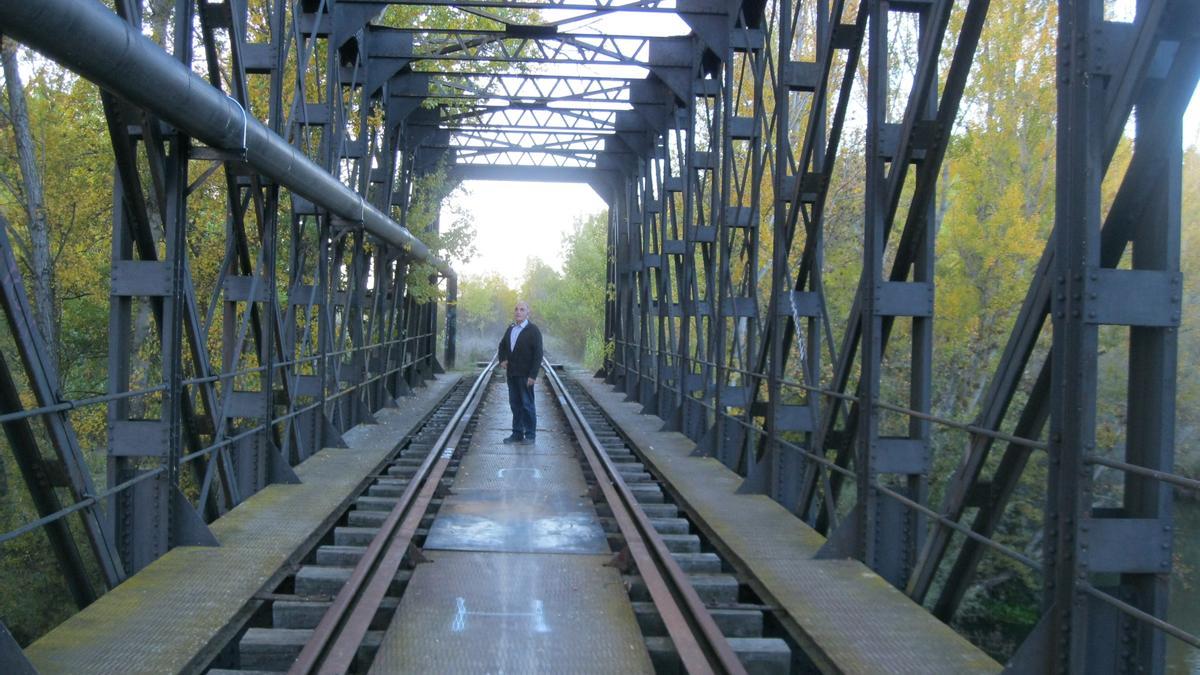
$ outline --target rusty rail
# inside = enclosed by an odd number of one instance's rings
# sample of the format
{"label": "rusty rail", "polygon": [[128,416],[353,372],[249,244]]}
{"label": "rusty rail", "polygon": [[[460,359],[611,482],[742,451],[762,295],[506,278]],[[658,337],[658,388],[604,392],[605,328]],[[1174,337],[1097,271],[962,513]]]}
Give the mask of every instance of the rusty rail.
{"label": "rusty rail", "polygon": [[289,675],[340,674],[348,672],[370,624],[410,548],[412,539],[435,494],[447,467],[468,424],[483,397],[485,386],[497,365],[494,359],[481,373],[406,487],[347,581],[321,620],[289,671]]}
{"label": "rusty rail", "polygon": [[549,362],[544,362],[544,370],[597,482],[623,536],[631,559],[641,576],[676,648],[686,672],[692,675],[711,673],[745,674],[745,670],[685,574],[671,555],[662,539],[638,503],[592,430],[583,417],[582,413]]}

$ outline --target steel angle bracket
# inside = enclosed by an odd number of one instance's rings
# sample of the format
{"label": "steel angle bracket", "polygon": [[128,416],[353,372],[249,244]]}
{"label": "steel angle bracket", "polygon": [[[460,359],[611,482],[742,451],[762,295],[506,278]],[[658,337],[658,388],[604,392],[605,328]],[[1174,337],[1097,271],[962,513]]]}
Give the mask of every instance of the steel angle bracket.
{"label": "steel angle bracket", "polygon": [[0,621],[0,671],[12,675],[37,675],[37,671],[30,662],[23,652],[20,646],[2,621]]}
{"label": "steel angle bracket", "polygon": [[693,59],[695,45],[690,37],[656,39],[650,42],[648,68],[675,96],[681,102],[688,101],[691,96],[691,86]]}
{"label": "steel angle bracket", "polygon": [[206,525],[198,512],[176,485],[170,485],[168,489],[172,503],[173,521],[173,539],[172,546],[220,546],[219,542]]}

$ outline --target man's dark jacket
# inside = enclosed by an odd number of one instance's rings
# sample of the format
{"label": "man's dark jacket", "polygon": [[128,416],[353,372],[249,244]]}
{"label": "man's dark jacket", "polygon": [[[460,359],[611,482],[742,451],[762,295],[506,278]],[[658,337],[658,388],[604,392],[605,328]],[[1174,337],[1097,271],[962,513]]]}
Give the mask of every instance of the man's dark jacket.
{"label": "man's dark jacket", "polygon": [[510,350],[510,336],[513,329],[512,325],[506,330],[499,344],[498,351],[499,361],[508,361],[507,372],[508,377],[523,376],[536,379],[540,370],[543,355],[542,336],[539,329],[532,322],[528,322],[518,335],[515,347]]}

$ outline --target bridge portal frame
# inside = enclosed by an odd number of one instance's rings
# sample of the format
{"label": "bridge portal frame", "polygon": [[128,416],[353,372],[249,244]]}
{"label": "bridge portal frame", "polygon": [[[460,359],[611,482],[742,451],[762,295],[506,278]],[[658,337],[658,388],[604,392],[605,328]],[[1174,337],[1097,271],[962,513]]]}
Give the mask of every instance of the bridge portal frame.
{"label": "bridge portal frame", "polygon": [[[202,523],[312,451],[304,438],[336,435],[435,370],[436,308],[403,292],[423,248],[405,235],[416,181],[448,158],[455,178],[518,174],[501,160],[514,154],[531,163],[519,175],[554,175],[591,183],[610,204],[606,378],[746,479],[742,490],[764,492],[829,537],[822,555],[858,557],[944,620],[954,617],[985,550],[1039,569],[1045,580],[1043,618],[1014,658],[1013,668],[1162,670],[1166,634],[1198,642],[1165,622],[1170,554],[1172,485],[1195,490],[1196,482],[1171,474],[1179,292],[1181,117],[1200,72],[1199,10],[1184,0],[1138,0],[1133,22],[1107,21],[1101,0],[1059,0],[1058,222],[974,423],[941,419],[931,411],[935,196],[940,169],[990,6],[989,0],[679,0],[676,8],[691,35],[623,41],[600,35],[565,37],[556,26],[509,23],[501,31],[399,30],[370,23],[390,3],[358,2],[299,3],[290,21],[284,0],[269,1],[269,43],[246,42],[247,0],[213,3],[179,2],[175,54],[186,58],[198,22],[212,86],[231,85],[227,119],[248,112],[247,75],[270,75],[269,129],[325,173],[354,185],[279,204],[290,177],[246,161],[264,133],[249,117],[209,134],[167,125],[109,94],[105,100],[117,164],[114,266],[153,263],[113,305],[114,336],[129,332],[132,297],[162,297],[162,449],[131,455],[117,442],[110,483],[128,475],[125,516],[144,517],[150,528],[104,525],[66,435],[56,444],[92,537],[93,552],[117,579],[179,542],[203,540]],[[508,104],[420,106],[476,65],[514,62],[641,67],[649,74],[626,77],[628,98],[597,93],[595,82],[528,97],[502,84]],[[186,267],[187,166],[194,160],[225,168],[230,252],[206,317],[199,317]],[[857,295],[840,334],[835,335],[824,274],[833,167],[860,153],[864,169],[863,257]],[[1103,456],[1095,446],[1098,331],[1107,324],[1129,328],[1128,431],[1124,459]],[[1053,461],[1047,488],[1045,551],[1040,562],[991,539],[1033,454],[1046,451]],[[933,428],[965,430],[971,442],[940,506],[927,504]],[[111,426],[117,436],[135,427],[125,398],[132,341],[112,342]],[[892,22],[915,23],[919,42],[912,81],[891,82],[887,63]],[[1111,208],[1102,214],[1099,184],[1135,108],[1134,154]],[[195,505],[179,492],[183,462],[205,431],[220,445],[195,479],[203,490]],[[1126,474],[1122,507],[1112,511],[1093,504],[1090,473],[1100,465]],[[209,363],[200,339],[222,306],[222,373],[183,377],[184,366]],[[842,144],[854,86],[867,90],[866,141],[861,149]],[[1018,412],[1011,409],[1049,317],[1054,341]],[[287,300],[280,303],[275,246],[284,212],[290,216]],[[622,8],[604,3],[497,3],[461,3],[480,10],[575,7],[604,12]],[[243,393],[238,411],[258,410],[259,431],[240,432],[222,411]],[[242,393],[224,382],[247,368],[261,369],[263,388]],[[579,143],[522,147],[534,132],[574,134]],[[583,108],[569,116],[550,104],[627,101],[629,109]],[[159,252],[149,203],[162,213],[165,258]],[[888,384],[905,391],[904,406],[882,400]],[[138,4],[120,0],[122,17],[137,24]],[[292,49],[298,54],[294,82],[283,82]],[[230,45],[230,74],[220,75],[224,44]],[[901,415],[903,432],[881,422],[883,415]],[[1140,547],[1127,545],[1132,532],[1151,531]],[[998,462],[988,460],[997,439],[1007,444]],[[316,373],[296,372],[300,359],[313,359]],[[130,474],[158,457],[162,468]],[[382,128],[368,121],[372,109],[382,111]],[[761,255],[767,227],[775,246]],[[414,73],[414,62],[443,65]]]}

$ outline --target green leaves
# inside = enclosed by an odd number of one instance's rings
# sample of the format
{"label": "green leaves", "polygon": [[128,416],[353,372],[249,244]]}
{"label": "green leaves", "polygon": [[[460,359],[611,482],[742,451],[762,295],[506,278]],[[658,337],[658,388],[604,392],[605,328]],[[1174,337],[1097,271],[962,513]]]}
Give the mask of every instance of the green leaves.
{"label": "green leaves", "polygon": [[561,274],[543,260],[533,259],[529,261],[519,290],[511,288],[503,278],[496,274],[460,279],[458,312],[460,352],[473,360],[490,357],[506,325],[511,321],[512,307],[519,298],[530,302],[533,321],[542,328],[547,350],[553,357],[581,362],[590,367],[598,367],[602,361],[605,347],[603,334],[605,302],[607,215],[603,213],[580,219],[563,241]]}

